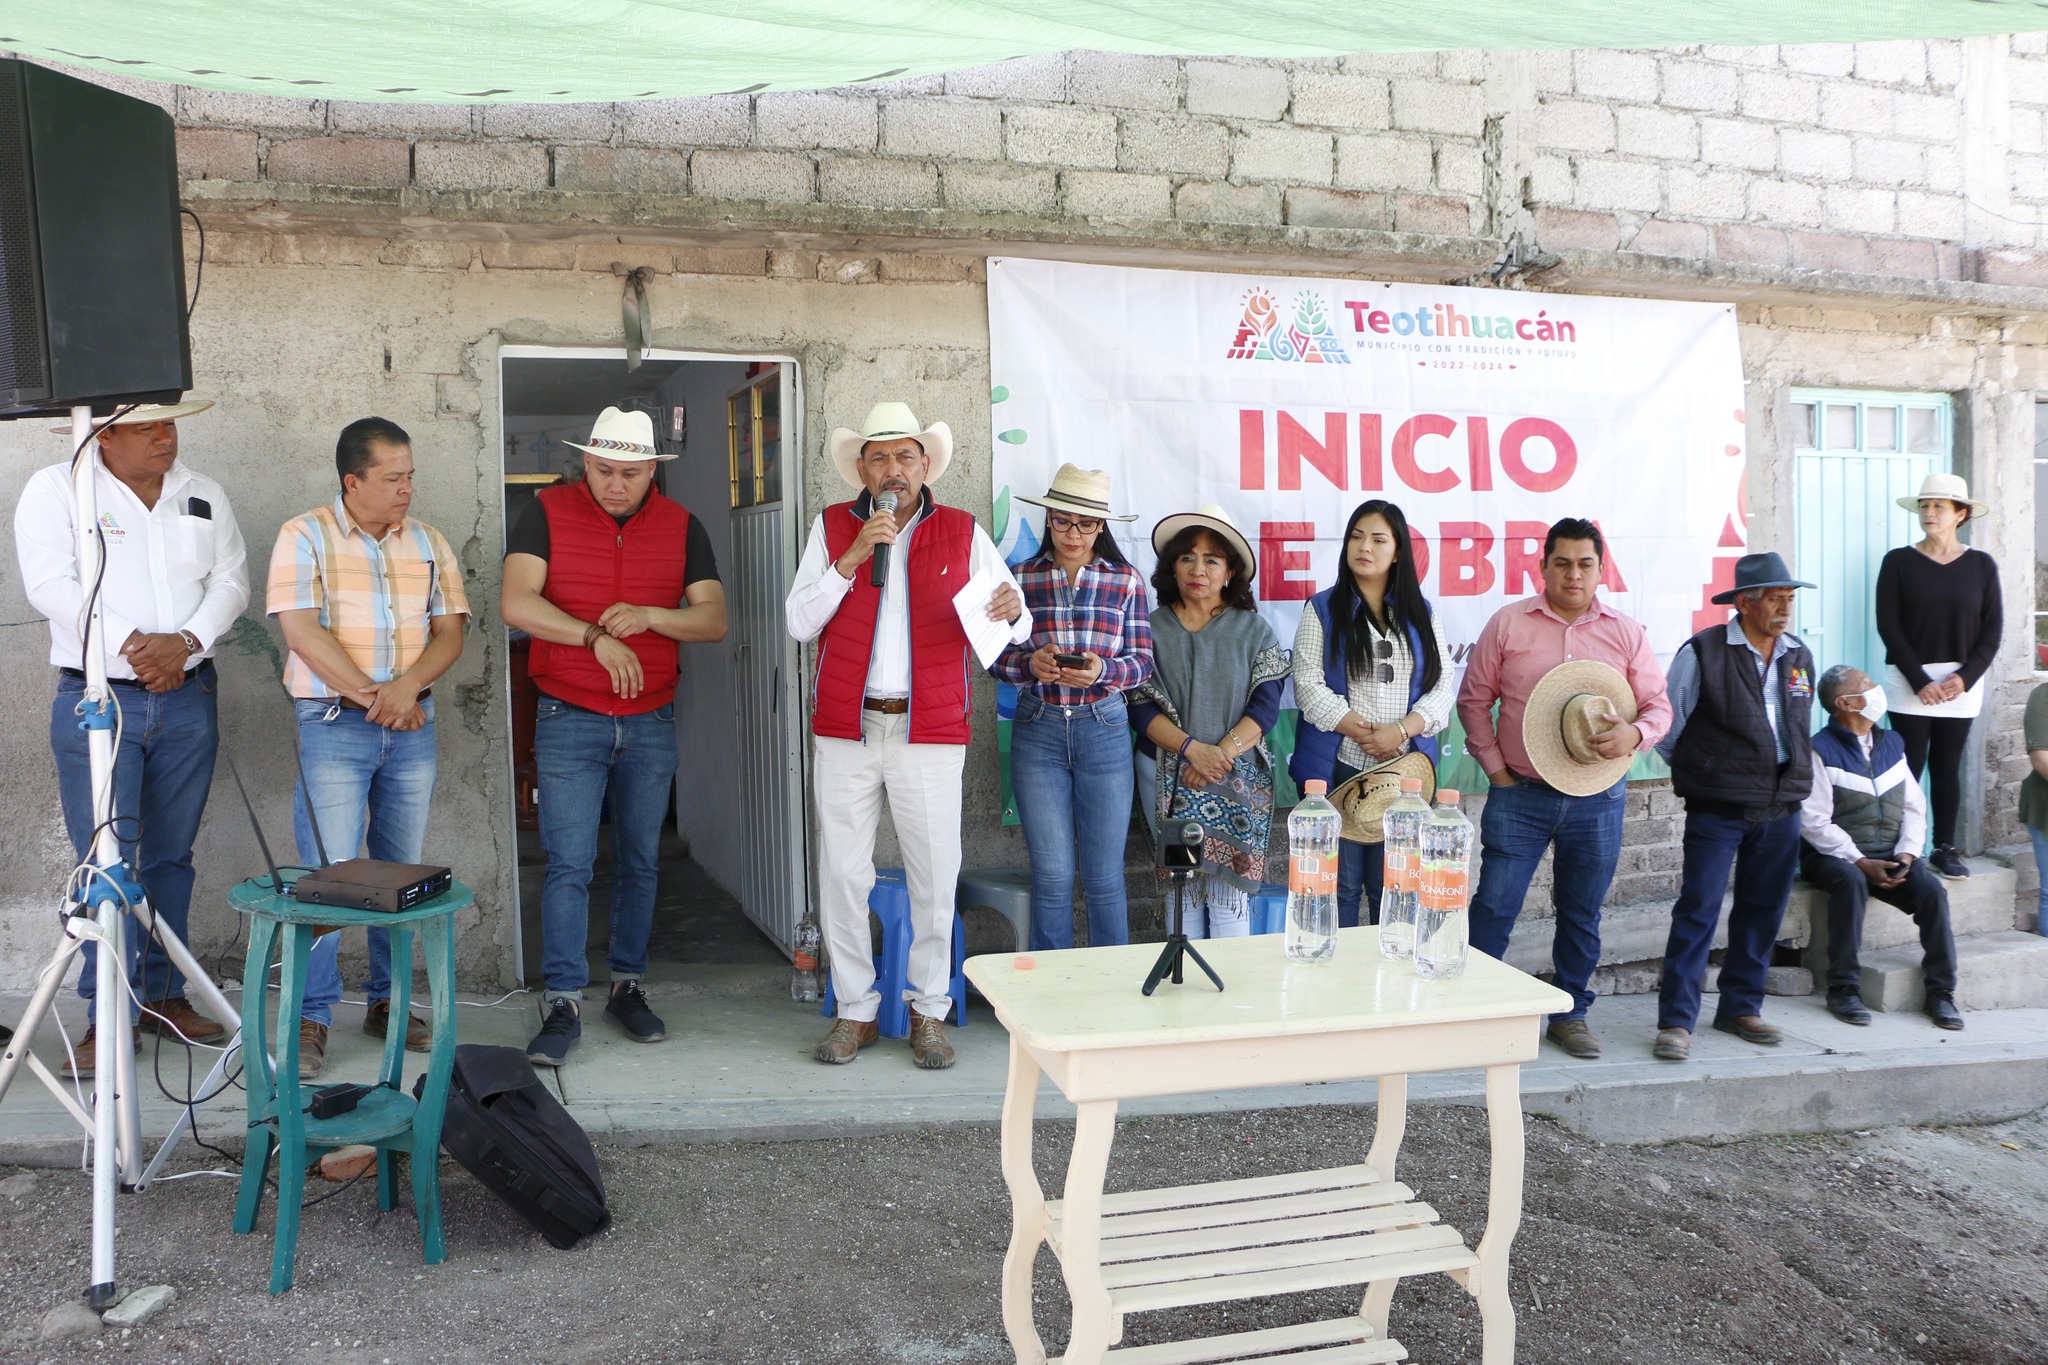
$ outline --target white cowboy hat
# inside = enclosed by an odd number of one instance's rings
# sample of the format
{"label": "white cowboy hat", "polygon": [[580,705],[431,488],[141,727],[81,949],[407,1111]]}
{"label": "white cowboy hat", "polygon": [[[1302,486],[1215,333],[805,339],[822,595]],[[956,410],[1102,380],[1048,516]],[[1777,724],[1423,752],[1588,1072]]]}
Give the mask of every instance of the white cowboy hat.
{"label": "white cowboy hat", "polygon": [[1136,514],[1114,514],[1109,510],[1110,475],[1102,470],[1084,470],[1071,463],[1063,463],[1055,475],[1050,488],[1043,498],[1018,497],[1019,501],[1087,518],[1127,522],[1137,520]]}
{"label": "white cowboy hat", "polygon": [[1961,476],[1951,473],[1931,473],[1925,477],[1917,495],[1896,499],[1897,505],[1908,512],[1919,513],[1921,501],[1943,499],[1967,506],[1971,517],[1978,518],[1988,516],[1991,510],[1988,504],[1970,497],[1966,481]]}
{"label": "white cowboy hat", "polygon": [[563,442],[596,457],[624,462],[675,459],[674,453],[664,453],[656,446],[652,417],[644,411],[624,411],[608,405],[594,421],[589,443]]}
{"label": "white cowboy hat", "polygon": [[1181,532],[1191,527],[1201,527],[1212,531],[1227,541],[1241,556],[1246,566],[1246,584],[1256,578],[1257,559],[1247,539],[1238,530],[1220,504],[1205,504],[1192,513],[1175,514],[1160,520],[1151,536],[1155,554],[1163,558],[1166,545]]}
{"label": "white cowboy hat", "polygon": [[1591,745],[1592,738],[1610,727],[1603,718],[1610,710],[1632,724],[1639,714],[1633,691],[1623,673],[1606,662],[1580,659],[1561,663],[1545,674],[1531,690],[1522,715],[1522,739],[1532,765],[1543,782],[1562,794],[1581,797],[1605,792],[1626,774],[1635,755],[1604,759]]}
{"label": "white cowboy hat", "polygon": [[[140,404],[109,422],[96,417],[94,426],[145,424],[176,420],[208,410],[214,405],[213,400],[188,400],[170,404]],[[71,425],[68,420],[50,429],[54,434],[71,435]]]}
{"label": "white cowboy hat", "polygon": [[905,437],[915,440],[931,461],[925,483],[935,483],[944,473],[953,455],[954,443],[950,428],[944,421],[922,427],[910,407],[903,402],[879,402],[871,408],[859,431],[842,427],[832,431],[827,448],[844,481],[855,489],[864,489],[867,484],[857,475],[861,449],[870,441]]}

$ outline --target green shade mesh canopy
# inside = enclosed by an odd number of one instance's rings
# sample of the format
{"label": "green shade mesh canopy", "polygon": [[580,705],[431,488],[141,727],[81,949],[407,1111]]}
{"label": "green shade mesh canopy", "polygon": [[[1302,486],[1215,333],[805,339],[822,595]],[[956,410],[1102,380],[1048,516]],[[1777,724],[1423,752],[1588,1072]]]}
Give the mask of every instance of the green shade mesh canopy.
{"label": "green shade mesh canopy", "polygon": [[938,73],[1022,56],[1078,49],[1144,54],[1324,57],[1353,53],[1482,48],[1637,48],[1947,38],[2048,29],[2048,4],[2040,0],[1868,0],[1847,6],[1818,0],[1188,0],[697,0],[0,0],[0,46],[25,57],[151,80],[230,91],[326,99],[410,102],[542,102],[607,101],[841,86]]}

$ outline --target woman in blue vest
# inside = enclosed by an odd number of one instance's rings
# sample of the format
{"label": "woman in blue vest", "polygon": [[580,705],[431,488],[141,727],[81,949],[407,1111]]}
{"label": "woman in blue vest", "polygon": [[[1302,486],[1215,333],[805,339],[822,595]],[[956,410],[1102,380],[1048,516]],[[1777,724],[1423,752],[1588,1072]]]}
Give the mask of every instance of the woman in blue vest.
{"label": "woman in blue vest", "polygon": [[[1349,517],[1335,584],[1310,599],[1295,636],[1292,677],[1301,719],[1289,772],[1297,784],[1322,779],[1332,788],[1363,769],[1388,761],[1411,749],[1438,761],[1437,735],[1448,725],[1454,698],[1454,664],[1419,585],[1406,518],[1398,505],[1374,498],[1359,505]],[[1345,841],[1340,846],[1338,895],[1340,925],[1360,924],[1361,897],[1367,906],[1366,923],[1377,923],[1382,877],[1381,847]]]}

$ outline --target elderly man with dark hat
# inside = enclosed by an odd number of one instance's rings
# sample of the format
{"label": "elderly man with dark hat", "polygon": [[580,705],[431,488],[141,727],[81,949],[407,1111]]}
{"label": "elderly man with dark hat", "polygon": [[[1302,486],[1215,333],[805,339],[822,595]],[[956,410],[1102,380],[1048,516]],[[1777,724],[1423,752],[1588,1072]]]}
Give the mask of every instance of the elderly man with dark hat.
{"label": "elderly man with dark hat", "polygon": [[1031,638],[1031,616],[998,550],[970,514],[935,502],[931,490],[954,456],[952,433],[944,422],[923,426],[904,402],[882,402],[873,406],[860,430],[835,429],[829,453],[856,498],[827,507],[814,522],[786,606],[787,629],[800,642],[818,641],[813,701],[814,797],[818,821],[820,921],[829,956],[838,1018],[812,1055],[823,1064],[846,1064],[877,1039],[880,1004],[871,956],[867,904],[875,879],[873,843],[885,794],[899,842],[911,904],[909,1047],[918,1068],[937,1070],[955,1061],[941,1023],[950,1008],[951,938],[959,864],[961,785],[971,712],[969,637],[953,599],[977,577],[997,583],[985,606],[989,620],[1009,623],[1013,644]]}
{"label": "elderly man with dark hat", "polygon": [[539,695],[535,743],[540,832],[547,865],[541,900],[544,1019],[527,1052],[534,1064],[559,1067],[580,1038],[580,1004],[588,978],[589,889],[607,795],[614,851],[608,956],[610,976],[604,1013],[631,1041],[652,1044],[666,1039],[666,1024],[649,1005],[643,987],[657,889],[659,837],[678,760],[673,702],[680,675],[679,644],[720,642],[729,628],[724,594],[704,524],[655,487],[656,464],[675,455],[658,447],[649,414],[606,407],[586,442],[564,442],[583,453],[581,480],[543,489],[508,537],[500,608],[507,625],[532,636],[528,668]]}
{"label": "elderly man with dark hat", "polygon": [[[234,625],[250,599],[245,545],[225,488],[180,459],[177,422],[214,406],[204,401],[128,406],[101,429],[94,487],[105,559],[98,587],[103,622],[105,671],[121,721],[114,773],[115,829],[161,923],[184,940],[194,877],[193,845],[210,789],[218,741],[214,646]],[[30,476],[16,508],[14,530],[25,596],[48,621],[50,663],[58,669],[50,732],[64,822],[78,859],[88,858],[95,835],[87,737],[76,714],[86,688],[82,615],[89,597],[78,572],[77,511],[68,458]],[[139,1028],[199,1042],[216,1042],[226,1030],[189,1006],[181,979],[159,943],[145,944],[130,926],[130,977],[144,1006]],[[96,1070],[96,1039],[89,1028],[66,1072],[83,1076]],[[79,991],[88,1002],[96,992],[95,944],[86,942]]]}
{"label": "elderly man with dark hat", "polygon": [[1815,693],[1814,663],[1806,646],[1788,632],[1797,588],[1815,586],[1794,578],[1776,552],[1745,555],[1737,562],[1734,587],[1710,600],[1737,608],[1729,622],[1702,630],[1677,651],[1667,677],[1674,722],[1657,749],[1671,767],[1674,789],[1686,804],[1681,891],[1673,910],[1661,981],[1656,1056],[1665,1060],[1687,1060],[1722,901],[1733,871],[1734,891],[1713,1027],[1758,1045],[1777,1045],[1784,1035],[1761,1016],[1766,975],[1793,881],[1800,842],[1800,807],[1811,791],[1814,761],[1810,719]]}
{"label": "elderly man with dark hat", "polygon": [[1920,855],[1927,835],[1927,803],[1909,766],[1903,737],[1876,725],[1888,709],[1885,690],[1861,670],[1839,664],[1822,675],[1817,691],[1828,721],[1813,737],[1815,760],[1812,786],[1801,807],[1802,876],[1828,896],[1826,1004],[1833,1016],[1852,1025],[1868,1025],[1871,1017],[1861,998],[1860,948],[1866,908],[1873,897],[1908,914],[1917,926],[1923,950],[1924,1010],[1940,1029],[1961,1030],[1965,1024],[1954,1002],[1958,966],[1946,888]]}

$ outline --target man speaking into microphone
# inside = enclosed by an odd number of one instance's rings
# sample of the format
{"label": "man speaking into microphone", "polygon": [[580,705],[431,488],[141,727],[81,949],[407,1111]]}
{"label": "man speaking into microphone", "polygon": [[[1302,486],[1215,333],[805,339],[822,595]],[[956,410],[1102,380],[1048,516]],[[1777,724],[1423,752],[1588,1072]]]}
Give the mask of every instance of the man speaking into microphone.
{"label": "man speaking into microphone", "polygon": [[885,791],[899,843],[911,905],[912,939],[908,965],[911,1054],[920,1069],[945,1069],[955,1060],[941,1023],[949,1010],[955,885],[959,874],[961,782],[970,730],[971,654],[953,599],[979,573],[1001,579],[986,608],[990,619],[1010,623],[1014,642],[1029,639],[1032,623],[1014,579],[988,536],[967,512],[935,503],[929,488],[950,465],[954,441],[945,422],[922,427],[906,403],[875,404],[860,431],[836,429],[828,445],[836,467],[859,497],[826,508],[814,522],[786,607],[787,627],[798,642],[818,641],[813,708],[814,790],[819,832],[820,922],[828,950],[838,1018],[813,1055],[820,1063],[845,1064],[877,1039],[880,1003],[871,956],[867,904],[874,881],[874,840]]}

